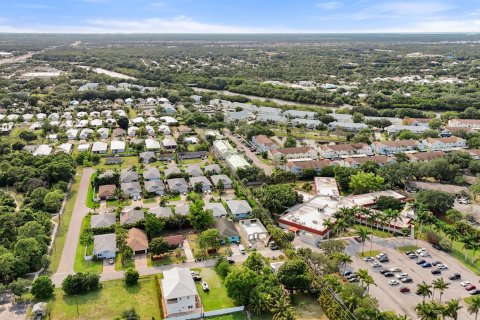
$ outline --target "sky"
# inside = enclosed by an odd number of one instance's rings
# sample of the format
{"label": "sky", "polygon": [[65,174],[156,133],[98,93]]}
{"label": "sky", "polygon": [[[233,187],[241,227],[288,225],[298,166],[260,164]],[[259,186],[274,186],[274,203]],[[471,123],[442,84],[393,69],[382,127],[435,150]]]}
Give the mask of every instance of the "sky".
{"label": "sky", "polygon": [[424,32],[480,32],[480,0],[324,0],[141,0],[0,0],[0,32],[80,33],[311,33]]}

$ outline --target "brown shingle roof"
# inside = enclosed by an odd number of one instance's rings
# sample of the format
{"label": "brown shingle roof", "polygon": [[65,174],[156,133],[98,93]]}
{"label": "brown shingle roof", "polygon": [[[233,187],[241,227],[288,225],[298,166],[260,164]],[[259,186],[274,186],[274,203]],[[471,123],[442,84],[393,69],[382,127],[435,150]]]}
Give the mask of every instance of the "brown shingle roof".
{"label": "brown shingle roof", "polygon": [[319,169],[323,168],[332,164],[332,161],[331,161],[327,159],[322,159],[324,160],[301,161],[288,162],[287,165],[290,168],[295,167],[299,167],[303,169]]}
{"label": "brown shingle roof", "polygon": [[98,197],[110,197],[115,193],[116,187],[116,186],[112,184],[110,185],[103,185],[99,187],[98,193]]}
{"label": "brown shingle roof", "polygon": [[461,138],[454,136],[450,136],[452,137],[438,138],[427,138],[426,141],[430,143],[440,142],[445,143],[454,143],[460,140],[461,140]]}
{"label": "brown shingle roof", "polygon": [[411,147],[417,146],[418,143],[419,145],[419,141],[417,140],[398,140],[394,141],[390,141],[376,142],[373,143],[377,146],[396,147],[409,146],[413,146]]}
{"label": "brown shingle roof", "polygon": [[355,143],[351,144],[344,144],[330,145],[326,145],[322,146],[322,149],[330,149],[336,151],[341,151],[358,150],[362,149],[368,146],[367,144],[361,143]]}
{"label": "brown shingle roof", "polygon": [[256,137],[255,135],[255,140],[259,143],[266,145],[272,145],[275,143],[265,135],[257,135]]}
{"label": "brown shingle roof", "polygon": [[290,148],[283,148],[275,149],[271,152],[275,153],[290,154],[305,153],[310,151],[313,150],[311,147],[294,147]]}
{"label": "brown shingle roof", "polygon": [[442,151],[434,151],[430,152],[424,152],[413,154],[407,154],[408,157],[413,160],[422,161],[429,161],[439,157],[442,157],[445,153]]}
{"label": "brown shingle roof", "polygon": [[134,252],[136,251],[140,251],[148,249],[148,239],[144,231],[137,228],[131,228],[128,232],[127,244]]}
{"label": "brown shingle roof", "polygon": [[164,239],[171,247],[176,246],[177,246],[181,245],[184,241],[183,236],[181,235],[173,235],[175,236],[164,237]]}

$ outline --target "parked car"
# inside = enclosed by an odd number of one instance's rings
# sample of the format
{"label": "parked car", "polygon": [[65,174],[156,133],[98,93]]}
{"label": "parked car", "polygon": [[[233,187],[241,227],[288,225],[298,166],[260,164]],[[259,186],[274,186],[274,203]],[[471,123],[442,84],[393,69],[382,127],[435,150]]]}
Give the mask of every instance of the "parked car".
{"label": "parked car", "polygon": [[416,253],[413,251],[407,251],[405,254],[408,256]]}
{"label": "parked car", "polygon": [[480,290],[478,289],[474,289],[469,291],[468,291],[470,295],[475,295],[480,294]]}
{"label": "parked car", "polygon": [[112,258],[110,258],[109,261],[108,261],[110,265],[113,265],[114,263],[114,259]]}
{"label": "parked car", "polygon": [[358,277],[359,276],[355,273],[353,273],[351,274],[346,276],[347,279],[354,278],[354,277]]}
{"label": "parked car", "polygon": [[401,272],[401,269],[398,267],[393,267],[395,268],[390,268],[389,271],[392,272]]}
{"label": "parked car", "polygon": [[420,257],[428,257],[431,255],[427,252],[422,252],[421,254],[420,252]]}
{"label": "parked car", "polygon": [[417,261],[416,263],[417,265],[421,265],[425,263],[426,261],[427,260],[422,260],[424,259]]}
{"label": "parked car", "polygon": [[470,291],[476,289],[476,286],[475,286],[471,284],[468,285],[464,287],[466,289],[464,290]]}
{"label": "parked car", "polygon": [[347,280],[351,283],[355,282],[359,282],[359,278],[357,277],[352,277]]}
{"label": "parked car", "polygon": [[396,277],[397,279],[401,279],[409,276],[408,273],[399,273],[401,274],[397,274]]}
{"label": "parked car", "polygon": [[363,259],[365,262],[369,262],[374,261],[374,258],[370,256],[368,256]]}
{"label": "parked car", "polygon": [[375,263],[372,263],[372,268],[382,267],[381,266],[381,264],[377,262],[373,262]]}
{"label": "parked car", "polygon": [[439,246],[441,245],[436,244],[432,244],[432,247],[437,250],[441,250],[443,249]]}
{"label": "parked car", "polygon": [[437,264],[436,267],[437,268],[441,270],[449,269],[447,268],[449,267],[445,264]]}
{"label": "parked car", "polygon": [[385,256],[381,258],[380,257],[379,262],[384,263],[385,262],[389,262],[389,258],[386,256]]}
{"label": "parked car", "polygon": [[452,274],[448,277],[450,281],[451,280],[457,280],[461,279],[461,275],[459,273],[455,273],[453,274]]}
{"label": "parked car", "polygon": [[387,269],[381,269],[379,272],[382,274],[384,274],[390,271]]}
{"label": "parked car", "polygon": [[435,260],[431,262],[433,266],[435,266],[439,264],[441,264],[441,262],[437,260]]}
{"label": "parked car", "polygon": [[420,265],[422,266],[420,267],[424,268],[428,268],[432,267],[432,266],[430,262],[426,262]]}
{"label": "parked car", "polygon": [[413,282],[413,279],[409,277],[406,277],[399,280],[403,283],[409,283]]}
{"label": "parked car", "polygon": [[346,270],[343,274],[343,276],[348,276],[352,274],[353,272],[349,270],[347,272]]}
{"label": "parked car", "polygon": [[387,257],[389,256],[385,253],[381,253],[377,255],[376,256],[377,259],[381,259],[383,257]]}
{"label": "parked car", "polygon": [[410,292],[410,288],[406,287],[401,287],[400,290],[401,293],[406,293]]}
{"label": "parked car", "polygon": [[202,287],[203,291],[209,291],[209,289],[208,285],[205,281],[203,282],[202,283]]}
{"label": "parked car", "polygon": [[393,277],[394,275],[394,273],[389,271],[383,274],[385,277]]}
{"label": "parked car", "polygon": [[235,262],[233,258],[232,257],[228,257],[227,260],[229,264],[234,264]]}
{"label": "parked car", "polygon": [[436,275],[440,275],[442,273],[441,270],[437,269],[433,269],[432,271],[431,269],[431,274]]}
{"label": "parked car", "polygon": [[412,254],[408,256],[410,259],[417,259],[418,257],[418,255],[414,254]]}
{"label": "parked car", "polygon": [[471,284],[471,282],[469,281],[465,281],[461,283],[462,288],[463,287],[467,287],[466,286]]}
{"label": "parked car", "polygon": [[391,279],[393,280],[389,280],[389,285],[393,286],[398,285],[401,283],[397,280],[395,279]]}

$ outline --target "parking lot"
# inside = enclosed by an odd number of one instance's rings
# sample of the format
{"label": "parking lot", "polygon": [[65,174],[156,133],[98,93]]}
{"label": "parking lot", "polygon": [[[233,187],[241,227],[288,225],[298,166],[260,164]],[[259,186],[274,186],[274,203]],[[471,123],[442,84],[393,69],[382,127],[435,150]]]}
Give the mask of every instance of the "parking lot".
{"label": "parking lot", "polygon": [[[431,245],[423,241],[419,241],[419,246],[427,249],[431,256],[429,257],[420,257],[417,259],[411,259],[404,253],[399,251],[394,247],[403,245],[401,239],[396,240],[388,239],[374,239],[373,250],[378,250],[387,254],[390,261],[382,264],[382,267],[376,268],[372,268],[372,262],[365,262],[362,257],[357,257],[356,252],[360,252],[362,246],[357,244],[347,247],[347,251],[352,257],[353,262],[348,270],[367,269],[369,273],[374,279],[376,285],[371,285],[369,290],[371,295],[376,297],[382,310],[391,310],[399,314],[405,314],[415,319],[417,318],[414,309],[416,305],[422,301],[422,296],[416,295],[415,293],[417,285],[423,281],[429,284],[434,280],[438,278],[443,277],[446,282],[450,284],[448,289],[446,289],[442,297],[442,301],[447,301],[453,299],[459,299],[464,308],[459,311],[459,319],[474,319],[473,315],[468,314],[466,305],[462,300],[471,295],[459,284],[464,281],[470,281],[473,285],[480,286],[477,276],[471,271],[446,253],[442,251],[435,250]],[[389,280],[394,279],[399,272],[395,272],[395,276],[387,278],[380,273],[382,269],[396,268],[400,268],[402,272],[407,273],[414,281],[410,283],[401,283],[392,287],[389,283]],[[430,273],[436,267],[423,268],[415,262],[421,259],[431,262],[437,260],[448,266],[448,270],[442,270],[441,275],[434,275]],[[454,273],[458,273],[462,276],[460,280],[449,280],[448,276]],[[411,291],[408,293],[401,293],[399,289],[403,287],[408,287]],[[411,240],[407,240],[404,245],[412,245],[416,243]],[[435,300],[439,300],[439,291],[435,293]]]}

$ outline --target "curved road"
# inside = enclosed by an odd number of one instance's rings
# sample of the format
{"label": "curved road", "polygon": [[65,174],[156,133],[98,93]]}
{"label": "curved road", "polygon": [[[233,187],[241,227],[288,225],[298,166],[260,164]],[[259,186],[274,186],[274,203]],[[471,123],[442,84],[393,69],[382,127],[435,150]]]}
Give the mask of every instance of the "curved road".
{"label": "curved road", "polygon": [[77,246],[80,235],[82,220],[87,215],[90,210],[86,205],[86,198],[91,177],[95,170],[92,168],[84,168],[83,171],[75,201],[71,219],[68,229],[59,265],[56,273],[52,276],[52,280],[58,287],[66,276],[74,273],[74,265]]}

